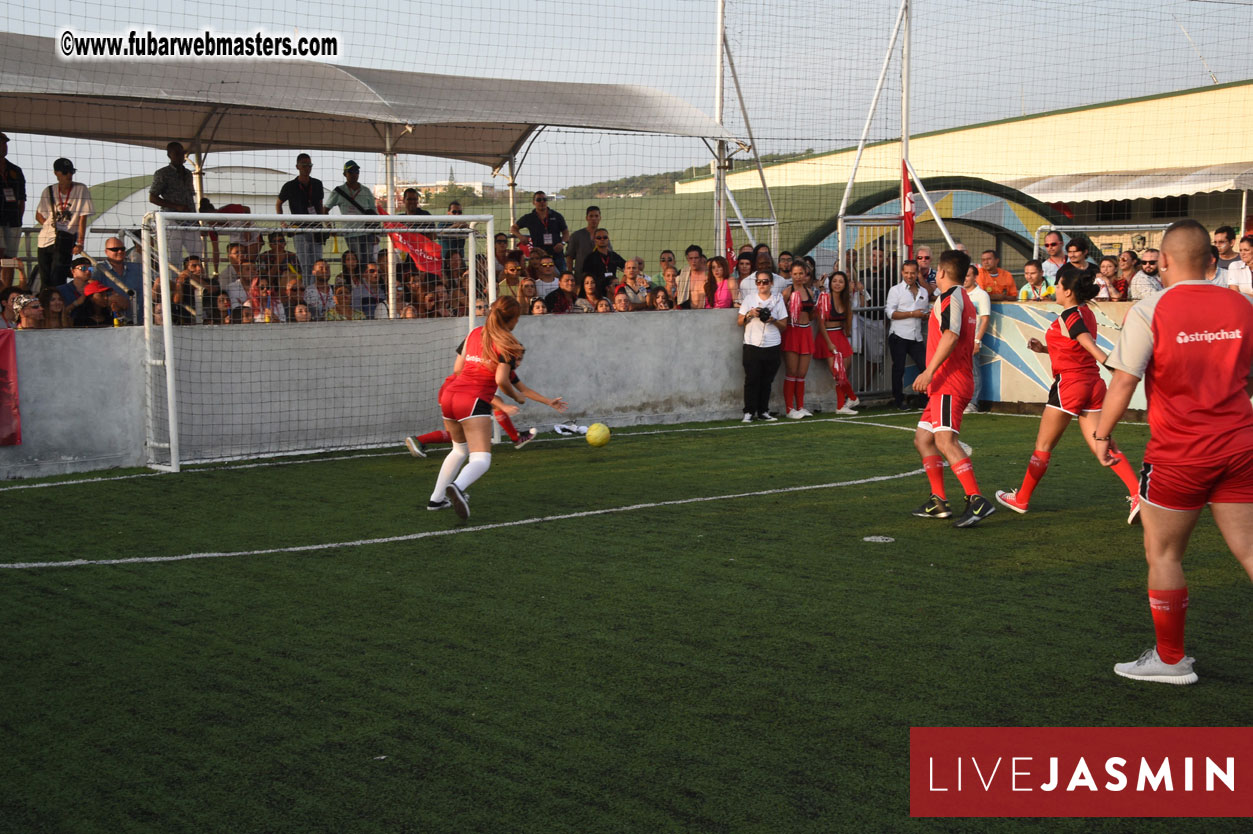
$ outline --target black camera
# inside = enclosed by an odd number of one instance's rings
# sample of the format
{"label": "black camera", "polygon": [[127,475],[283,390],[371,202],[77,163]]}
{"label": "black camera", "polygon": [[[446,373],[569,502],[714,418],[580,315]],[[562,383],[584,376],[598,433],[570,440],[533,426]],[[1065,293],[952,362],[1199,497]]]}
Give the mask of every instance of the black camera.
{"label": "black camera", "polygon": [[770,323],[772,316],[769,308],[761,307],[758,310],[758,318],[763,323]]}

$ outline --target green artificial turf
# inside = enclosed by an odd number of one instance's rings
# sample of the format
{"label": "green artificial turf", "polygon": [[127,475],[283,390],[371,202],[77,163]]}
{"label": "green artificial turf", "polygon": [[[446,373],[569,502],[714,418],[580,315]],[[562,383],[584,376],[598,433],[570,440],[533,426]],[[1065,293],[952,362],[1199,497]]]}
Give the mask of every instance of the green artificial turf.
{"label": "green artificial turf", "polygon": [[[1074,429],[1063,441],[1026,517],[1003,510],[971,531],[908,515],[928,493],[923,475],[824,488],[769,492],[914,472],[920,466],[907,430],[916,417],[879,412],[858,420],[621,430],[600,450],[576,438],[500,449],[487,476],[471,489],[471,521],[423,509],[442,456],[372,455],[250,468],[210,468],[171,475],[0,491],[7,513],[5,563],[176,556],[410,537],[396,542],[179,561],[0,571],[0,832],[870,831],[1238,831],[1237,820],[910,820],[907,747],[910,726],[1242,726],[1252,724],[1248,581],[1206,515],[1189,550],[1189,648],[1202,680],[1194,687],[1154,686],[1114,677],[1112,663],[1132,659],[1152,642],[1139,529],[1127,527],[1123,485],[1093,460]],[[976,414],[963,427],[984,493],[1017,487],[1035,435],[1035,419]],[[1118,437],[1137,465],[1148,429],[1126,426]],[[467,533],[417,538],[413,534],[469,528]],[[493,527],[578,512],[578,517]]]}

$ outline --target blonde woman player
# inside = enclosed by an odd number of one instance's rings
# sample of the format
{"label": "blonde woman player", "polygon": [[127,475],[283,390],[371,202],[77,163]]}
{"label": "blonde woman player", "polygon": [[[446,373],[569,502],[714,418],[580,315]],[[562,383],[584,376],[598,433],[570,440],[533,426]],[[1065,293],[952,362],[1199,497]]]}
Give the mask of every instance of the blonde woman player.
{"label": "blonde woman player", "polygon": [[440,390],[440,405],[445,427],[453,443],[452,449],[444,461],[428,504],[429,510],[451,506],[462,519],[470,517],[466,490],[489,470],[491,459],[491,425],[493,409],[492,400],[498,388],[514,400],[522,402],[523,396],[510,381],[513,366],[523,355],[523,347],[513,335],[520,313],[520,306],[514,297],[499,299],[490,307],[485,324],[470,331],[454,364],[453,376]]}

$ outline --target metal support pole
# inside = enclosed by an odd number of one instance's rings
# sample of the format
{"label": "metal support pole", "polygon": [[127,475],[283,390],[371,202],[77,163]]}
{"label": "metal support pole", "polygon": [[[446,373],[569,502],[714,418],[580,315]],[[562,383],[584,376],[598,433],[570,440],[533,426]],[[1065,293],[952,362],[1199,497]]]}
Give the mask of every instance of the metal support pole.
{"label": "metal support pole", "polygon": [[1242,190],[1241,215],[1239,229],[1239,233],[1238,237],[1242,237],[1246,234],[1248,211],[1248,190]]}
{"label": "metal support pole", "polygon": [[[728,66],[730,70],[746,131],[752,150],[772,224],[771,229],[771,252],[777,252],[779,248],[779,237],[778,218],[771,194],[766,179],[752,130],[744,98],[731,52],[724,36],[723,41]],[[728,186],[727,193],[730,198],[731,192]],[[734,206],[734,200],[732,196],[731,201]],[[740,210],[736,207],[737,215]],[[753,239],[751,233],[748,238]]]}
{"label": "metal support pole", "polygon": [[956,249],[956,243],[939,214],[926,189],[910,162],[906,158],[905,165],[910,177],[918,189],[919,194],[930,211],[933,218],[939,227],[950,249]]}
{"label": "metal support pole", "polygon": [[843,215],[851,198],[852,188],[864,149],[868,139],[868,135],[883,87],[890,62],[907,8],[908,0],[902,0],[902,3],[871,102],[857,150],[838,214]]}
{"label": "metal support pole", "polygon": [[[902,217],[906,211],[906,183],[905,171],[909,164],[909,148],[910,126],[909,116],[910,90],[910,32],[911,34],[909,0],[904,0],[903,6],[902,25],[901,82],[902,86],[901,99],[901,135],[900,150],[902,165],[901,185],[899,191]],[[912,240],[907,243],[901,238],[905,249],[902,260],[912,257]]]}
{"label": "metal support pole", "polygon": [[[726,187],[727,147],[725,140],[719,139],[717,145],[714,190],[714,239],[713,253],[720,253],[725,249],[726,219],[725,193]],[[725,19],[725,0],[718,0],[716,16],[714,117],[721,128],[724,124],[724,75],[723,50]]]}
{"label": "metal support pole", "polygon": [[511,155],[508,162],[508,180],[509,202],[509,217],[511,229],[517,223],[516,204],[516,181],[515,158]]}

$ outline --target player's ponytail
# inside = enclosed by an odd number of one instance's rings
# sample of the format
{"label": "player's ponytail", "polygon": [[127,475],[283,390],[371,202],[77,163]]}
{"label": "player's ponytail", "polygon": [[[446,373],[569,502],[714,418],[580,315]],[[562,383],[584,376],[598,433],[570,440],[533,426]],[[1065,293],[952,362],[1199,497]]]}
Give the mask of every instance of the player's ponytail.
{"label": "player's ponytail", "polygon": [[1101,291],[1096,282],[1096,272],[1094,267],[1080,268],[1072,264],[1068,263],[1058,269],[1056,276],[1056,285],[1073,293],[1077,302],[1082,304],[1094,299]]}
{"label": "player's ponytail", "polygon": [[484,326],[481,342],[481,357],[493,363],[502,359],[507,361],[521,358],[523,347],[511,332],[520,315],[520,305],[514,297],[503,297],[494,302],[488,312]]}

